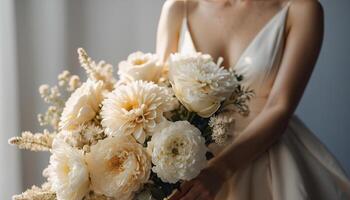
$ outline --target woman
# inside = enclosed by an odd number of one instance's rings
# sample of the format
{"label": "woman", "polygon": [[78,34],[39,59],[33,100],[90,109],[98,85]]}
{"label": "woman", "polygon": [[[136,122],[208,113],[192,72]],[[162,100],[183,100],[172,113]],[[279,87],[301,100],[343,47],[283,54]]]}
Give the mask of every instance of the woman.
{"label": "woman", "polygon": [[157,54],[165,61],[172,52],[193,52],[197,51],[210,54],[215,58],[223,57],[225,66],[233,68],[237,73],[244,76],[243,85],[252,88],[256,94],[250,105],[251,112],[249,117],[238,120],[235,127],[233,140],[224,147],[212,146],[211,149],[216,156],[211,160],[209,165],[197,178],[182,185],[179,191],[172,196],[171,200],[205,200],[209,199],[226,200],[294,200],[313,199],[317,200],[344,199],[350,199],[350,182],[338,163],[328,151],[308,129],[293,114],[301,98],[317,59],[321,47],[323,36],[323,9],[317,0],[208,0],[167,0],[164,6],[159,24],[157,42]]}

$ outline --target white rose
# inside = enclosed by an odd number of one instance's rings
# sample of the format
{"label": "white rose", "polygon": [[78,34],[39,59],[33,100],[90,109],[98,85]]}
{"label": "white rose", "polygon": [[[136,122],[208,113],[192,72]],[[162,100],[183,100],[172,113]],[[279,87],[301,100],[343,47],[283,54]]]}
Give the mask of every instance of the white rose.
{"label": "white rose", "polygon": [[153,135],[152,139],[148,144],[148,148],[152,155],[152,162],[155,166],[152,169],[164,182],[175,183],[180,180],[190,180],[196,177],[207,164],[206,156],[207,148],[205,144],[205,141],[198,129],[186,121],[178,121],[176,122],[168,122],[169,124]]}
{"label": "white rose", "polygon": [[119,75],[122,82],[128,82],[137,80],[150,81],[157,83],[159,80],[161,76],[162,70],[162,65],[160,65],[158,61],[158,57],[154,54],[150,54],[150,53],[145,54],[141,52],[136,52],[129,55],[127,60],[119,63],[119,68],[118,75]]}
{"label": "white rose", "polygon": [[170,55],[169,64],[170,72],[169,77],[176,96],[183,105],[189,110],[195,112],[202,117],[208,118],[218,110],[222,101],[229,97],[236,87],[237,83],[233,73],[220,66],[222,59],[216,64],[209,55],[197,53],[188,55],[176,54]]}
{"label": "white rose", "polygon": [[89,176],[87,167],[85,163],[84,158],[83,152],[79,150],[72,147],[59,139],[55,139],[53,143],[52,154],[50,158],[50,164],[48,170],[48,179],[52,186],[53,191],[55,191],[57,196],[57,200],[81,200],[89,191]]}
{"label": "white rose", "polygon": [[91,180],[91,188],[94,192],[118,199],[119,200],[128,200],[132,199],[134,195],[142,186],[149,179],[151,167],[151,160],[148,154],[143,147],[143,146],[138,143],[131,137],[120,136],[118,137],[108,137],[104,140],[100,140],[96,145],[91,146],[91,151],[86,156],[86,160],[87,162]]}

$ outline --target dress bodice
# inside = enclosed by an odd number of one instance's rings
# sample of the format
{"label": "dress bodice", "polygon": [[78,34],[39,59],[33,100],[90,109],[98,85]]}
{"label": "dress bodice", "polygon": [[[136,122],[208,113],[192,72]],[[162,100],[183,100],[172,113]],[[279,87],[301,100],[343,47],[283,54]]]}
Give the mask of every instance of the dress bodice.
{"label": "dress bodice", "polygon": [[[219,193],[215,196],[215,200],[247,199],[254,200],[293,200],[298,199],[302,200],[313,199],[325,200],[332,199],[337,199],[341,200],[350,199],[350,182],[348,178],[337,161],[327,149],[298,118],[297,116],[293,116],[290,120],[288,125],[284,133],[277,142],[276,142],[257,159],[248,165],[235,172],[234,176],[225,182],[221,188]],[[232,131],[227,131],[228,134],[234,134],[229,140],[233,141],[258,114],[262,110],[265,105],[278,71],[282,58],[285,38],[284,31],[289,6],[290,3],[278,12],[261,30],[243,52],[236,65],[232,67],[237,73],[243,75],[243,80],[242,85],[249,87],[254,90],[255,94],[249,105],[250,113],[248,117],[242,117],[238,113]],[[182,30],[179,43],[179,51],[183,53],[190,53],[196,51],[188,26],[186,17],[183,21]],[[214,155],[219,154],[226,146],[213,143],[208,147]]]}
{"label": "dress bodice", "polygon": [[[284,31],[286,18],[289,5],[289,4],[277,13],[258,33],[243,52],[235,66],[231,66],[236,72],[244,77],[243,84],[256,90],[257,96],[266,96],[269,92],[269,88],[265,88],[270,85],[274,78],[281,60],[284,44]],[[179,52],[184,53],[189,53],[197,51],[193,42],[193,40],[189,30],[187,17],[184,17],[179,43]]]}
{"label": "dress bodice", "polygon": [[[249,105],[251,111],[250,116],[239,121],[237,129],[242,129],[261,111],[266,102],[276,76],[282,57],[284,46],[285,37],[284,36],[286,20],[289,6],[290,3],[286,3],[288,4],[283,8],[273,17],[267,23],[258,33],[243,52],[235,66],[231,66],[230,70],[234,69],[236,73],[243,76],[242,85],[253,90],[256,96],[251,101]],[[185,17],[183,21],[179,42],[179,52],[184,53],[192,53],[197,51],[193,41],[193,39],[189,30],[187,17]]]}

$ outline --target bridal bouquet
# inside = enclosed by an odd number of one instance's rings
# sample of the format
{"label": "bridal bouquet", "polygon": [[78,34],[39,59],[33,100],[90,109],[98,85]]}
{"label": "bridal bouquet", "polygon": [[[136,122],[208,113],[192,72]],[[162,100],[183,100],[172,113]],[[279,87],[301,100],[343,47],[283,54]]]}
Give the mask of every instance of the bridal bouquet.
{"label": "bridal bouquet", "polygon": [[113,77],[113,66],[102,61],[94,62],[83,49],[78,49],[80,63],[87,73],[87,80],[82,82],[80,77],[65,71],[58,76],[58,86],[41,85],[39,89],[40,95],[49,106],[46,113],[38,115],[39,124],[48,128],[41,133],[23,132],[21,137],[10,138],[9,143],[24,149],[35,151],[51,151],[49,166],[42,172],[48,181],[39,187],[34,186],[22,194],[12,197],[16,200],[137,200],[165,199],[183,182],[195,178],[206,165],[212,155],[208,149],[210,143],[224,144],[230,136],[228,132],[234,123],[234,112],[246,116],[249,111],[247,104],[253,93],[241,87],[240,82],[242,78],[233,72],[225,69],[221,66],[222,58],[216,64],[211,56],[199,53],[189,55],[172,54],[167,62],[162,66],[156,55],[137,52],[130,55],[126,60],[119,63],[118,71],[119,79]]}

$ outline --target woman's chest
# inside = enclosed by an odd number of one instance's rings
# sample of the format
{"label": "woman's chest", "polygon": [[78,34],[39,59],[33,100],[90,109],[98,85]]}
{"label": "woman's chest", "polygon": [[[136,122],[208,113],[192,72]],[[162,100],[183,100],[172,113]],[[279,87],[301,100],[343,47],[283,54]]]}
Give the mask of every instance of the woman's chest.
{"label": "woman's chest", "polygon": [[214,58],[223,57],[224,59],[224,66],[229,67],[234,67],[238,62],[244,52],[251,44],[258,34],[265,26],[269,21],[281,8],[273,5],[268,8],[263,9],[249,8],[232,10],[220,12],[221,11],[211,11],[198,8],[192,11],[188,18],[188,27],[196,50],[201,52],[211,54]]}

